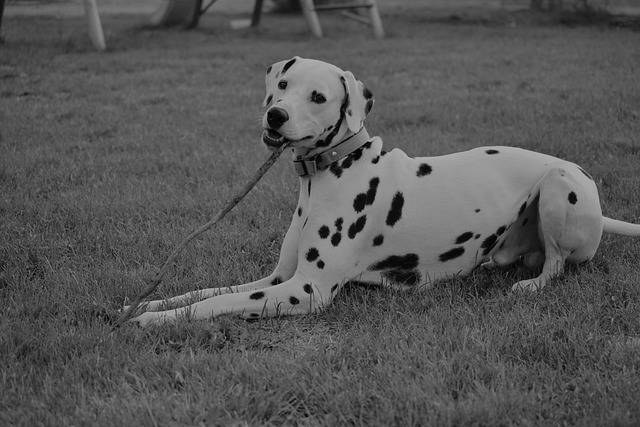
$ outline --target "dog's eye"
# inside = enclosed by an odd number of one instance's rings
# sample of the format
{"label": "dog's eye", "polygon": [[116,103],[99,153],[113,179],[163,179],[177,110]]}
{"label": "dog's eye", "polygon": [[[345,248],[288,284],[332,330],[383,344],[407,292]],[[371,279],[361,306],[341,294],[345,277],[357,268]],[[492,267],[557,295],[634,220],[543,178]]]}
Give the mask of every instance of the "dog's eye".
{"label": "dog's eye", "polygon": [[287,81],[283,80],[281,80],[280,82],[279,80],[278,87],[279,89],[284,90],[287,88]]}
{"label": "dog's eye", "polygon": [[323,95],[314,91],[311,96],[311,101],[318,104],[322,104],[322,103],[326,102],[326,97]]}

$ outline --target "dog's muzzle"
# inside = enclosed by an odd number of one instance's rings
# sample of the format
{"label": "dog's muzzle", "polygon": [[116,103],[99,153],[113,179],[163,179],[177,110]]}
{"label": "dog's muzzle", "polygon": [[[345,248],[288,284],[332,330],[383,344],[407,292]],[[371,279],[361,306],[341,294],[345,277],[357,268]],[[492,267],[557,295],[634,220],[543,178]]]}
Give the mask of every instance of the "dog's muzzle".
{"label": "dog's muzzle", "polygon": [[289,120],[289,116],[286,110],[278,107],[272,107],[267,112],[267,122],[270,128],[264,131],[262,139],[266,145],[276,148],[281,146],[287,139],[277,131],[285,123]]}
{"label": "dog's muzzle", "polygon": [[289,120],[289,116],[286,110],[278,107],[273,107],[268,110],[267,115],[267,122],[272,129],[279,129],[283,124]]}

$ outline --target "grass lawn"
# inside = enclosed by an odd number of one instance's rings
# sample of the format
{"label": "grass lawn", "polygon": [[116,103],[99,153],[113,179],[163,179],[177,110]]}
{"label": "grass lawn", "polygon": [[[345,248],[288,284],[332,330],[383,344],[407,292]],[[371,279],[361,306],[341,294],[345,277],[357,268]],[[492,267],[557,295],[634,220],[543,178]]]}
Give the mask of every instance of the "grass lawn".
{"label": "grass lawn", "polygon": [[[520,266],[447,281],[421,293],[350,287],[323,313],[302,318],[283,318],[247,323],[231,317],[141,330],[129,325],[109,333],[118,308],[138,293],[182,237],[209,219],[269,155],[260,142],[264,71],[271,63],[297,55],[326,60],[355,73],[375,93],[377,102],[368,120],[369,133],[382,136],[388,149],[399,147],[413,155],[436,155],[488,144],[512,145],[537,150],[579,163],[596,178],[606,215],[640,223],[640,33],[607,27],[568,27],[532,24],[520,14],[458,19],[435,19],[428,9],[395,9],[382,15],[388,37],[378,42],[359,24],[331,14],[321,16],[327,39],[311,39],[302,17],[266,15],[259,31],[232,31],[223,14],[207,14],[196,31],[144,29],[138,16],[103,17],[109,52],[93,52],[80,18],[4,17],[0,61],[0,425],[226,425],[241,426],[268,425],[517,425],[640,426],[640,239],[606,236],[593,262],[568,271],[537,294],[512,294],[510,284],[535,274]],[[267,275],[275,265],[280,245],[296,203],[297,179],[284,157],[217,229],[186,249],[153,298],[205,287],[241,284]]]}

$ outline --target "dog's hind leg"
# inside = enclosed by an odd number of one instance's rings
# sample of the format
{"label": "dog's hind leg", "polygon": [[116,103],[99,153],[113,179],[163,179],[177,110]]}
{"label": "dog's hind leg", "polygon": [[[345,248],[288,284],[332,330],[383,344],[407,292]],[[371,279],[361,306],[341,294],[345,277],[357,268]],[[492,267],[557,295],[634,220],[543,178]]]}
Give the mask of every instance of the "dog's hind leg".
{"label": "dog's hind leg", "polygon": [[513,290],[525,289],[535,291],[543,288],[549,280],[563,272],[564,264],[567,259],[573,262],[583,262],[592,258],[599,243],[602,232],[602,217],[597,192],[595,185],[577,170],[573,170],[571,165],[551,168],[542,180],[540,187],[540,195],[538,209],[539,218],[538,229],[540,240],[543,244],[544,254],[544,262],[541,273],[538,277],[518,282],[513,285]]}

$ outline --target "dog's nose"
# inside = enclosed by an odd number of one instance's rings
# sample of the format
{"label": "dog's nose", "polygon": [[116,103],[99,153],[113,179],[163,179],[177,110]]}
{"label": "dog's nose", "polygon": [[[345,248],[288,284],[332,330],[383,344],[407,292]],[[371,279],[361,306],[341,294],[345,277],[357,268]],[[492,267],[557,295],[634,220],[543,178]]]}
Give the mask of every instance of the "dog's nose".
{"label": "dog's nose", "polygon": [[285,122],[289,120],[289,116],[287,112],[283,109],[278,107],[273,107],[267,111],[267,121],[269,125],[273,129],[279,129]]}

